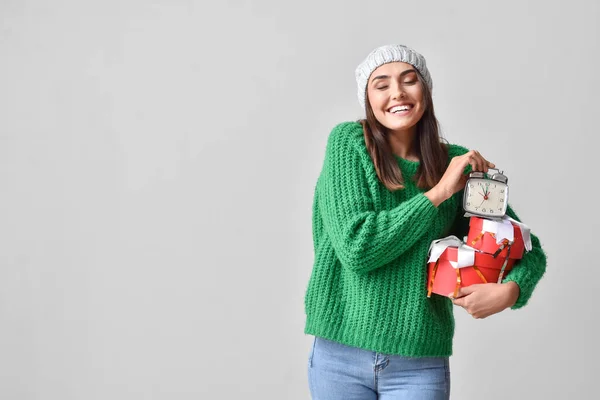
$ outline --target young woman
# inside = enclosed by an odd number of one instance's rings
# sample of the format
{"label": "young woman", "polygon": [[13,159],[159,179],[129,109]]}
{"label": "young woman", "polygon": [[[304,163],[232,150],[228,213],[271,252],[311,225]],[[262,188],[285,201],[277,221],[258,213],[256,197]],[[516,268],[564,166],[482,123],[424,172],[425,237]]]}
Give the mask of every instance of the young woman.
{"label": "young woman", "polygon": [[[455,300],[434,294],[430,299],[426,295],[426,261],[431,241],[453,234],[461,238],[467,234],[469,220],[463,216],[462,195],[468,171],[486,171],[495,166],[478,152],[443,142],[440,137],[431,96],[432,80],[422,55],[404,45],[388,45],[374,49],[356,69],[359,102],[365,108],[366,120],[337,124],[329,135],[323,167],[315,189],[313,212],[314,266],[305,296],[306,321],[305,333],[316,336],[308,360],[309,385],[313,399],[367,400],[372,399],[448,399],[450,391],[449,359],[454,331],[453,305],[462,306],[475,318],[484,318],[508,308],[516,309],[525,305],[546,268],[546,258],[537,236],[531,235],[533,248],[518,262],[500,284],[492,283],[470,286],[461,290]],[[506,214],[519,221],[510,205]]]}

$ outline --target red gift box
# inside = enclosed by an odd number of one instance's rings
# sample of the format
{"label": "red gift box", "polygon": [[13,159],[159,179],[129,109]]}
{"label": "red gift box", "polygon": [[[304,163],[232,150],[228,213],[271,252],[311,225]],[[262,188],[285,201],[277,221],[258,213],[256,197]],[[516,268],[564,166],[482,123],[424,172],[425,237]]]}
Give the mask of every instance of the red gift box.
{"label": "red gift box", "polygon": [[[496,257],[504,259],[508,255],[512,259],[521,259],[525,250],[525,244],[523,238],[521,227],[515,221],[506,219],[499,221],[494,221],[472,216],[470,219],[470,227],[466,243],[467,245],[483,252],[496,255]],[[506,233],[506,225],[512,225],[512,235]],[[504,225],[504,231],[500,226]],[[505,238],[510,235],[513,238]],[[505,236],[499,238],[502,240],[498,240],[499,236]]]}
{"label": "red gift box", "polygon": [[[451,292],[455,297],[460,287],[466,287],[471,285],[492,282],[496,283],[501,281],[506,272],[511,270],[515,262],[515,259],[502,257],[494,257],[490,254],[480,252],[467,246],[461,245],[461,251],[472,251],[472,265],[466,266],[461,266],[459,262],[459,248],[456,246],[448,246],[434,262],[431,258],[428,264],[428,277],[427,284],[428,298],[434,293],[444,296],[448,296]],[[436,243],[441,241],[437,241],[432,244],[432,249]],[[453,237],[459,242],[458,238]]]}

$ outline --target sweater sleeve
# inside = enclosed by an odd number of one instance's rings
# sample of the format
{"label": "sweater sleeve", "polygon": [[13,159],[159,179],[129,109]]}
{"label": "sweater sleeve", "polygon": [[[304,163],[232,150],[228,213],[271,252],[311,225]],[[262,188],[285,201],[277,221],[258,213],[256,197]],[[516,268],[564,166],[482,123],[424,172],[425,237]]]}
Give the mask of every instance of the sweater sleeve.
{"label": "sweater sleeve", "polygon": [[[520,286],[520,294],[516,302],[511,308],[518,309],[526,305],[532,294],[537,284],[544,275],[546,268],[546,255],[537,236],[531,234],[532,250],[525,253],[522,259],[518,261],[512,269],[503,280],[503,284],[512,280]],[[507,215],[516,220],[521,222],[514,210],[509,205],[507,209]]]}
{"label": "sweater sleeve", "polygon": [[357,129],[362,133],[362,126],[350,123],[344,123],[335,127],[328,138],[324,165],[319,181],[320,190],[319,203],[324,228],[343,267],[360,274],[366,273],[387,264],[400,256],[424,235],[435,220],[438,210],[424,194],[416,195],[391,210],[375,211],[368,183],[368,179],[378,179],[375,173],[367,174],[368,163],[373,163],[364,145],[358,140]]}

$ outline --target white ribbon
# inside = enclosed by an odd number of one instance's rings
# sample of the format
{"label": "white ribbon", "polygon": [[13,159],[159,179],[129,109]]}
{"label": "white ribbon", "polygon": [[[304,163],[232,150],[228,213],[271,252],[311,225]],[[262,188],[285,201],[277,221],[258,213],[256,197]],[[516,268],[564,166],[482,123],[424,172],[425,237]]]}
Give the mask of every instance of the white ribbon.
{"label": "white ribbon", "polygon": [[515,220],[508,216],[505,216],[509,221],[519,226],[522,236],[524,243],[525,248],[527,251],[531,251],[532,249],[531,237],[530,233],[530,229],[528,226],[521,222]]}
{"label": "white ribbon", "polygon": [[476,249],[464,244],[457,236],[449,236],[445,238],[436,240],[431,243],[429,251],[430,255],[428,262],[436,262],[445,250],[449,247],[458,247],[457,255],[457,261],[450,261],[451,266],[456,269],[465,267],[474,266],[475,254]]}
{"label": "white ribbon", "polygon": [[496,236],[496,243],[501,244],[503,240],[507,239],[510,243],[514,242],[514,228],[513,224],[519,226],[523,240],[525,249],[530,252],[532,248],[530,232],[530,228],[523,223],[516,220],[506,215],[500,220],[495,220],[483,218],[482,231],[492,233]]}
{"label": "white ribbon", "polygon": [[482,231],[492,233],[496,235],[496,243],[499,244],[505,239],[512,243],[514,240],[514,227],[508,219],[503,219],[499,221],[494,221],[487,219],[483,219]]}

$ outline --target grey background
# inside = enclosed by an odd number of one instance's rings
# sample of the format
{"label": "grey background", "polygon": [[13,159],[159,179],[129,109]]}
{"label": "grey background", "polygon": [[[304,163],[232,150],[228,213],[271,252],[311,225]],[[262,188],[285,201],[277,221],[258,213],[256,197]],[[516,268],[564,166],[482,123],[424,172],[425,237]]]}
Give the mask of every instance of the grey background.
{"label": "grey background", "polygon": [[596,300],[599,287],[595,239],[599,227],[597,175],[599,6],[596,1],[411,2],[361,1],[292,2],[264,1],[16,1],[0,1],[0,399],[307,399],[306,362],[311,337],[304,335],[303,295],[312,266],[311,203],[329,132],[336,123],[362,117],[355,93],[354,68],[374,47],[389,43],[406,43],[425,55],[434,80],[434,102],[444,135],[451,142],[479,150],[509,175],[512,206],[541,239],[548,254],[548,270],[527,308],[476,321],[458,308],[455,354],[452,358],[452,399],[587,399],[596,397],[599,349]]}

